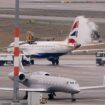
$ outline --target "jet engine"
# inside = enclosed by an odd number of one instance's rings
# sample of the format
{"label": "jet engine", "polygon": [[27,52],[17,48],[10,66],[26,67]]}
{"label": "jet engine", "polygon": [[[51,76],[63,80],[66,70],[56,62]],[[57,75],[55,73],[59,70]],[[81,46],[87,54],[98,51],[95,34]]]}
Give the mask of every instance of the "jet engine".
{"label": "jet engine", "polygon": [[24,82],[26,79],[26,77],[24,73],[22,72],[20,72],[19,75],[19,80],[20,82]]}
{"label": "jet engine", "polygon": [[[26,77],[26,76],[23,72],[19,72],[19,82],[25,82],[27,80]],[[14,80],[14,73],[12,72],[10,73],[8,74],[10,75],[8,75],[10,79]]]}

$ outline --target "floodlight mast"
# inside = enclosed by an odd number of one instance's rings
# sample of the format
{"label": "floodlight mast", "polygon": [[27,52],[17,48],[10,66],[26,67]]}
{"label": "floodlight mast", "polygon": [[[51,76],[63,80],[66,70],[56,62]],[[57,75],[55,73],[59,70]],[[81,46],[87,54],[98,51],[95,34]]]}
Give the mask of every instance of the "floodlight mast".
{"label": "floodlight mast", "polygon": [[19,102],[19,77],[18,79],[19,71],[19,52],[20,54],[19,45],[19,36],[20,32],[19,25],[19,0],[15,0],[15,31],[14,35],[15,33],[14,38],[14,43],[15,41],[14,48],[14,80],[13,89],[14,87],[13,92],[13,102]]}

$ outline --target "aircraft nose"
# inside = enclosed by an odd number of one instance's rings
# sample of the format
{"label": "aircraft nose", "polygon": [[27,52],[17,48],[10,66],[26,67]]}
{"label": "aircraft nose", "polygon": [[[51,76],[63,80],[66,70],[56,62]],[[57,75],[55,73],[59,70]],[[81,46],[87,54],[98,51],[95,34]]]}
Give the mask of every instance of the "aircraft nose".
{"label": "aircraft nose", "polygon": [[78,84],[74,86],[73,89],[76,93],[79,93],[80,92],[80,88]]}
{"label": "aircraft nose", "polygon": [[75,88],[74,91],[75,89],[76,93],[79,93],[80,92],[80,88]]}

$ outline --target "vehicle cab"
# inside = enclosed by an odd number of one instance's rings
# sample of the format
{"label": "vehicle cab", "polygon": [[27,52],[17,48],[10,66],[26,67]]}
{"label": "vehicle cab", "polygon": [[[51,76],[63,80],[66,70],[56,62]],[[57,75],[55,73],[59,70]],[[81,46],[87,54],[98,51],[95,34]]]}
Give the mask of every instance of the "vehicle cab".
{"label": "vehicle cab", "polygon": [[104,65],[105,63],[105,51],[101,51],[103,52],[97,52],[96,55],[96,64],[100,65]]}

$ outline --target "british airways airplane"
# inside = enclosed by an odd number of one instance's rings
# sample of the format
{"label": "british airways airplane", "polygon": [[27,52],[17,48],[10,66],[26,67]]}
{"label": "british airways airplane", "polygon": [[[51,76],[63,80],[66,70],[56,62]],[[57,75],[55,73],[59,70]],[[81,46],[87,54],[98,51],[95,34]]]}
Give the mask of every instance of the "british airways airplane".
{"label": "british airways airplane", "polygon": [[[70,52],[80,47],[81,45],[81,43],[78,43],[78,30],[80,21],[78,17],[77,17],[74,22],[73,24],[70,32],[68,38],[65,39],[67,40],[61,41],[36,41],[30,44],[28,43],[24,43],[24,41],[20,41],[20,49],[22,53],[26,55],[30,55],[32,59],[33,58],[46,58],[50,61],[51,61],[53,65],[58,65],[59,63],[59,57],[68,53],[69,52]],[[11,46],[14,46],[14,42],[10,44],[7,50],[9,52],[13,52],[13,47]],[[25,44],[22,44],[23,43]]]}

